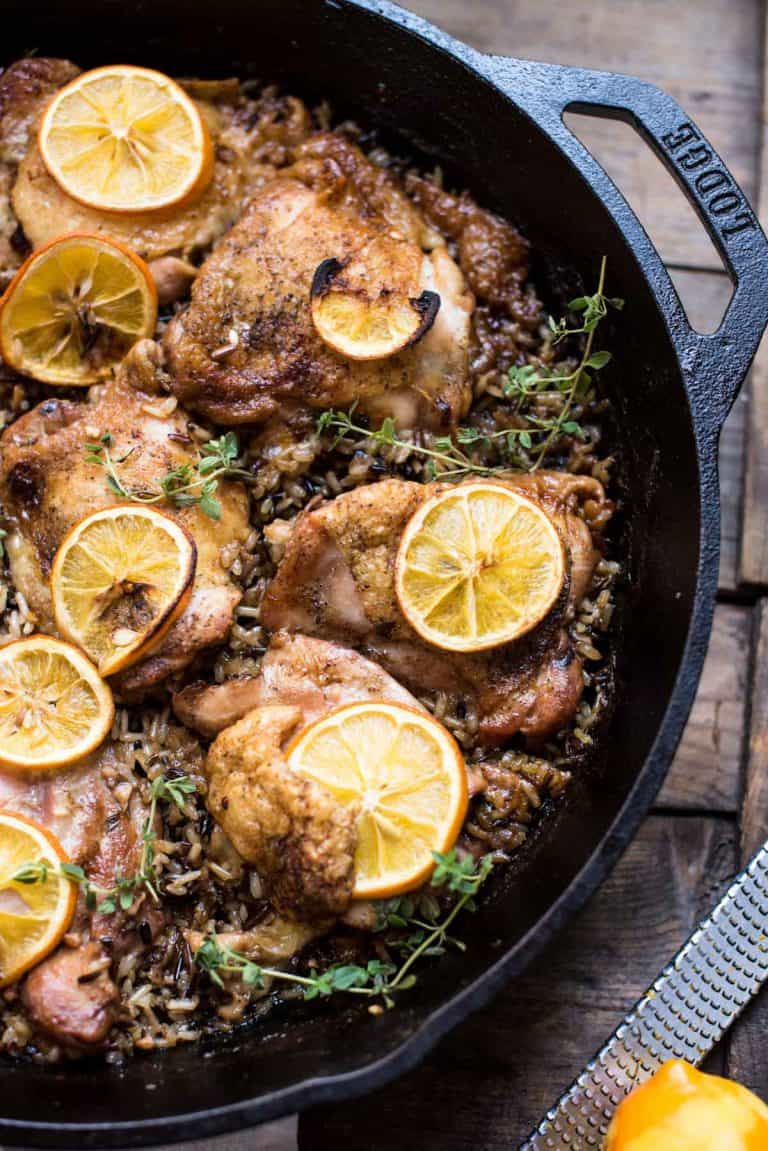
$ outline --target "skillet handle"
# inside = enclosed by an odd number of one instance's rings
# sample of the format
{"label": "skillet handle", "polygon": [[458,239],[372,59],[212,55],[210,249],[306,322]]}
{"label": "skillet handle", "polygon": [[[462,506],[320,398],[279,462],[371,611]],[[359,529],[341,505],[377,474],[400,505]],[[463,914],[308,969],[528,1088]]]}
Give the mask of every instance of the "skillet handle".
{"label": "skillet handle", "polygon": [[[711,145],[672,98],[652,84],[624,75],[491,56],[486,58],[488,77],[538,122],[544,119],[550,134],[609,207],[644,268],[667,321],[689,389],[702,394],[696,410],[703,416],[704,429],[718,433],[736,396],[768,322],[768,241],[737,183]],[[563,113],[568,110],[623,120],[634,127],[681,186],[719,252],[734,286],[734,294],[718,330],[708,336],[693,331],[659,256],[625,199],[588,150],[563,122]]]}

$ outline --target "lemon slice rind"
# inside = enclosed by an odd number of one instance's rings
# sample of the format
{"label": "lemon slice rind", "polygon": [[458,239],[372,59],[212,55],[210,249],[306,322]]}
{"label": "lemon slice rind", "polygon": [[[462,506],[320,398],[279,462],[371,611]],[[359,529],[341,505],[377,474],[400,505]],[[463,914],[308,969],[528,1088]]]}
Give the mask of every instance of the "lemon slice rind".
{"label": "lemon slice rind", "polygon": [[424,503],[408,521],[400,542],[395,567],[395,591],[401,609],[410,626],[430,645],[459,653],[488,650],[522,637],[544,620],[560,598],[566,577],[566,553],[559,531],[547,513],[536,503],[503,482],[474,481],[443,490]]}
{"label": "lemon slice rind", "polygon": [[119,503],[91,514],[73,526],[60,545],[51,569],[51,586],[54,614],[58,631],[92,658],[102,676],[110,676],[143,658],[162,640],[189,602],[196,568],[196,546],[191,536],[176,520],[153,507]]}
{"label": "lemon slice rind", "polygon": [[213,150],[211,140],[196,104],[173,79],[157,71],[129,65],[111,65],[82,73],[55,94],[46,107],[38,132],[39,151],[50,174],[68,196],[93,209],[116,213],[156,212],[190,202],[205,189],[213,172]]}
{"label": "lemon slice rind", "polygon": [[369,701],[338,707],[297,734],[285,752],[289,767],[329,791],[340,804],[355,806],[359,813],[353,899],[386,898],[412,890],[426,882],[435,867],[434,852],[445,852],[454,844],[464,820],[468,802],[466,770],[459,746],[447,729],[427,713],[408,706],[384,701]]}
{"label": "lemon slice rind", "polygon": [[114,718],[114,705],[110,688],[101,679],[96,669],[78,648],[49,636],[37,635],[11,642],[0,649],[0,766],[32,770],[44,770],[60,767],[80,760],[98,747],[107,736]]}

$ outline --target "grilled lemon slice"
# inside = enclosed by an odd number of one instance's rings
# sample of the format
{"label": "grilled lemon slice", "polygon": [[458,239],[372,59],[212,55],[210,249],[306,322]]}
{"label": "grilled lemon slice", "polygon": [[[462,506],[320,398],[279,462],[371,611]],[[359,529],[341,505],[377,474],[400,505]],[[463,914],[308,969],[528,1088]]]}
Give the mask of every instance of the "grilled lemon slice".
{"label": "grilled lemon slice", "polygon": [[344,357],[355,360],[375,360],[389,357],[413,345],[427,333],[436,318],[441,302],[438,293],[428,290],[420,291],[424,263],[427,259],[416,245],[384,235],[375,238],[350,259],[343,263],[333,258],[323,261],[315,271],[310,293],[312,318],[316,331],[327,345]]}
{"label": "grilled lemon slice", "polygon": [[385,898],[416,888],[428,879],[435,865],[432,852],[444,852],[454,844],[466,814],[468,800],[466,770],[459,746],[447,730],[431,716],[406,706],[377,700],[342,706],[304,729],[286,750],[287,763],[295,771],[329,790],[341,804],[359,807],[358,842],[355,858],[355,899]]}
{"label": "grilled lemon slice", "polygon": [[95,667],[75,647],[48,636],[38,635],[11,643],[0,649],[0,765],[27,769],[49,769],[76,762],[96,748],[105,738],[113,724],[114,708],[111,691],[98,674]]}
{"label": "grilled lemon slice", "polygon": [[76,886],[60,873],[60,864],[69,861],[59,840],[39,824],[13,812],[0,811],[0,988],[10,984],[43,959],[55,948],[68,929],[74,913],[76,898]]}
{"label": "grilled lemon slice", "polygon": [[86,652],[105,677],[137,661],[162,638],[187,604],[196,568],[196,547],[191,537],[175,520],[152,507],[119,505],[93,513],[74,526],[61,543],[52,565],[51,584],[54,613],[59,632]]}
{"label": "grilled lemon slice", "polygon": [[453,651],[471,652],[491,648],[523,636],[545,618],[561,595],[567,563],[563,543],[553,521],[537,504],[504,484],[489,482],[470,482],[442,492],[424,503],[408,522],[402,537],[396,562],[396,593],[402,612],[415,631],[430,644]]}
{"label": "grilled lemon slice", "polygon": [[3,296],[0,315],[0,351],[4,360],[18,371],[48,384],[88,386],[108,376],[138,339],[153,335],[157,317],[157,291],[147,264],[127,248],[109,239],[86,233],[73,233],[57,238],[33,254],[20,268]]}
{"label": "grilled lemon slice", "polygon": [[70,197],[98,210],[133,213],[167,208],[193,199],[205,189],[214,170],[212,142],[196,105],[178,84],[162,73],[141,67],[120,65],[101,67],[81,74],[58,92],[47,105],[39,130],[39,148],[50,175]]}

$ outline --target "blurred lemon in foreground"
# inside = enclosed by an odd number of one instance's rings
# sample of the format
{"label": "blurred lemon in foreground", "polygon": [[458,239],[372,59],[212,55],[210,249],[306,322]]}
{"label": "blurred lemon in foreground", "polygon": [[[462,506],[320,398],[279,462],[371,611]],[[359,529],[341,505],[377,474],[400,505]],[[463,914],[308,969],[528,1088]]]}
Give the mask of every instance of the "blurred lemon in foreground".
{"label": "blurred lemon in foreground", "polygon": [[618,1108],[608,1134],[605,1151],[766,1151],[768,1147],[768,1107],[756,1096],[740,1084],[715,1076],[706,1075],[683,1061],[667,1062],[653,1078],[636,1089]]}

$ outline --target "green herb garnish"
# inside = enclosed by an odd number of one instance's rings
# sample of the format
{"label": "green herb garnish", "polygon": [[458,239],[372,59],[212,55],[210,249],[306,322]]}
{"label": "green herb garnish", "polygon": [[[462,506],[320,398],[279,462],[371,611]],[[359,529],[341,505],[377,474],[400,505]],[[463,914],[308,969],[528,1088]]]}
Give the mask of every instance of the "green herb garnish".
{"label": "green herb garnish", "polygon": [[455,849],[446,854],[434,853],[437,866],[432,878],[432,886],[445,888],[459,896],[452,908],[441,919],[438,901],[430,896],[433,915],[427,902],[426,918],[415,917],[415,902],[412,897],[389,901],[379,910],[379,930],[394,928],[408,930],[408,935],[394,940],[389,946],[401,956],[401,965],[379,959],[370,960],[365,966],[354,964],[335,965],[321,972],[303,975],[257,964],[243,954],[223,945],[216,935],[208,935],[195,953],[194,960],[219,987],[223,986],[222,974],[237,974],[246,985],[262,989],[267,978],[298,986],[306,1000],[341,992],[381,999],[386,1007],[393,1006],[393,993],[411,988],[417,980],[412,968],[421,957],[441,955],[449,944],[463,950],[466,944],[448,934],[448,929],[463,909],[474,909],[473,898],[491,871],[492,859],[489,854],[476,863],[470,856],[459,859]]}
{"label": "green herb garnish", "polygon": [[[586,432],[572,415],[575,404],[590,397],[594,373],[605,367],[612,357],[608,351],[593,351],[595,330],[610,308],[621,308],[624,301],[604,295],[606,261],[602,258],[597,292],[571,300],[568,309],[582,318],[579,325],[570,328],[566,319],[549,319],[553,346],[570,336],[585,335],[583,354],[574,370],[559,373],[543,366],[526,365],[511,367],[502,388],[505,397],[516,401],[516,413],[523,426],[487,432],[473,426],[459,426],[452,436],[437,437],[431,447],[398,436],[394,419],[387,417],[377,429],[369,428],[353,419],[356,403],[347,411],[327,410],[317,420],[317,434],[335,433],[330,445],[332,451],[346,436],[358,437],[373,445],[400,448],[426,458],[428,477],[454,481],[471,474],[487,476],[506,471],[513,462],[535,472],[555,443],[564,435],[583,439]],[[531,398],[550,395],[560,400],[559,412],[551,417],[535,415],[529,409]],[[493,466],[477,461],[466,450],[488,448],[494,441],[504,457],[504,463]],[[520,448],[528,455],[521,458]]]}
{"label": "green herb garnish", "polygon": [[236,465],[239,447],[236,434],[230,431],[201,445],[199,461],[180,465],[163,475],[149,488],[140,488],[127,485],[121,477],[119,468],[133,453],[133,448],[120,457],[112,456],[113,435],[106,431],[96,443],[87,443],[84,447],[86,462],[100,466],[106,471],[106,486],[113,494],[130,501],[145,504],[153,504],[165,501],[178,508],[199,506],[201,511],[212,519],[217,521],[221,516],[221,505],[216,495],[220,478],[237,477],[253,481],[252,473]]}
{"label": "green herb garnish", "polygon": [[[113,887],[103,888],[92,883],[81,866],[67,862],[59,865],[58,873],[81,887],[87,908],[105,915],[113,914],[119,909],[126,911],[130,909],[139,891],[145,888],[156,902],[160,901],[158,881],[154,866],[156,836],[154,826],[158,802],[162,800],[182,808],[188,796],[196,792],[196,786],[189,777],[184,775],[173,778],[159,776],[151,784],[150,806],[142,830],[142,848],[137,871],[132,877],[117,877]],[[46,881],[51,871],[49,865],[41,861],[30,861],[21,865],[11,879],[23,885]]]}

